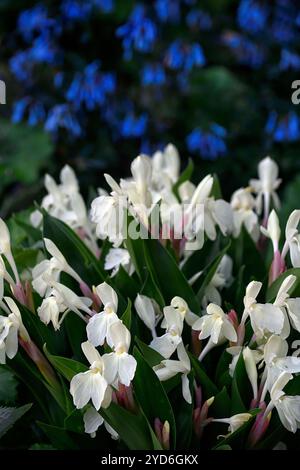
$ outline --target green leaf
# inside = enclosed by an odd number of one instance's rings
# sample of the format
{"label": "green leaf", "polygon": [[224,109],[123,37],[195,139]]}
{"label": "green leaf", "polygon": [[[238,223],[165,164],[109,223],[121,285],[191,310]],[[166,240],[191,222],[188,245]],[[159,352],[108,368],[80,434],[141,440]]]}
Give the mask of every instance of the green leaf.
{"label": "green leaf", "polygon": [[18,408],[8,407],[0,407],[0,438],[10,429],[11,429],[16,422],[32,407],[32,404],[28,404]]}
{"label": "green leaf", "polygon": [[129,330],[131,329],[131,325],[132,309],[132,303],[130,299],[128,297],[128,302],[127,307],[125,311],[121,317],[121,319],[124,324],[127,328]]}
{"label": "green leaf", "polygon": [[235,414],[247,412],[249,408],[250,403],[251,399],[251,393],[252,389],[248,377],[244,363],[243,354],[241,353],[237,362],[234,373],[232,383],[231,406],[231,415]]}
{"label": "green leaf", "polygon": [[[177,443],[176,450],[185,450],[190,448],[193,430],[193,416],[194,408],[193,399],[191,404],[187,403],[182,394],[182,385],[181,379],[178,373],[179,383],[177,389],[173,392],[171,396],[173,405],[173,409],[175,410],[176,431],[177,437]],[[192,372],[188,375],[190,390],[193,391],[194,384],[194,375]],[[192,393],[191,393],[193,398],[193,392]],[[176,395],[176,398],[173,396]]]}
{"label": "green leaf", "polygon": [[55,448],[61,450],[72,450],[79,449],[68,433],[64,428],[57,426],[50,425],[39,421],[36,421],[38,425],[46,435]]}
{"label": "green leaf", "polygon": [[7,369],[3,366],[0,366],[0,402],[5,403],[12,403],[16,400],[17,396],[17,387],[18,383],[14,375],[11,371]]}
{"label": "green leaf", "polygon": [[135,347],[134,352],[134,356],[137,361],[137,367],[134,379],[133,379],[135,395],[147,418],[151,425],[154,425],[155,418],[159,418],[163,422],[168,421],[170,426],[171,444],[172,448],[176,448],[176,428],[174,414],[170,403],[165,391],[159,379],[153,370],[142,356],[140,352]]}
{"label": "green leaf", "polygon": [[219,179],[217,175],[215,173],[213,176],[213,184],[211,192],[211,196],[212,196],[216,199],[222,199],[222,193]]}
{"label": "green leaf", "polygon": [[267,291],[266,298],[266,302],[270,302],[270,303],[274,301],[281,285],[286,278],[290,275],[292,275],[296,276],[296,280],[293,286],[290,288],[289,293],[291,296],[296,297],[300,295],[300,268],[291,268],[293,269],[289,269],[279,276],[269,287]]}
{"label": "green leaf", "polygon": [[217,387],[211,380],[206,373],[202,365],[193,355],[194,354],[189,353],[189,355],[191,362],[193,370],[194,370],[195,376],[202,388],[205,394],[206,399],[208,399],[212,397],[217,395],[219,391]]}
{"label": "green leaf", "polygon": [[121,264],[116,275],[114,276],[113,281],[119,292],[121,292],[124,298],[130,297],[131,299],[135,299],[139,291],[140,286],[138,284],[133,277],[128,274],[125,270]]}
{"label": "green leaf", "polygon": [[79,318],[77,314],[73,312],[69,312],[65,318],[63,325],[65,330],[67,334],[68,339],[74,355],[77,360],[82,360],[84,356],[82,352],[81,345],[86,339],[86,323]]}
{"label": "green leaf", "polygon": [[64,358],[66,357],[55,356],[49,353],[45,344],[44,351],[46,356],[55,369],[59,372],[69,381],[77,374],[82,372],[86,372],[89,368],[87,366],[79,362],[72,359]]}
{"label": "green leaf", "polygon": [[157,365],[163,361],[164,359],[157,351],[153,349],[138,338],[136,336],[135,341],[141,351],[144,358],[148,363],[151,367],[155,367],[153,366]]}
{"label": "green leaf", "polygon": [[148,421],[141,411],[137,414],[132,413],[112,402],[108,409],[100,409],[100,413],[109,424],[118,434],[127,447],[131,450],[153,450],[153,442]]}
{"label": "green leaf", "polygon": [[205,293],[205,290],[211,281],[218,268],[219,264],[221,263],[222,259],[228,250],[229,250],[231,243],[230,241],[221,251],[215,258],[212,262],[207,272],[204,272],[202,276],[196,281],[194,288],[197,289],[198,284],[202,284],[198,291],[197,296],[199,302],[201,302]]}
{"label": "green leaf", "polygon": [[107,276],[96,257],[85,244],[76,234],[74,231],[63,222],[53,217],[45,211],[43,211],[43,236],[52,240],[57,245],[71,267],[80,275],[82,279],[90,285],[96,285],[104,281]]}
{"label": "green leaf", "polygon": [[179,188],[181,185],[183,183],[190,180],[192,176],[194,169],[194,164],[192,159],[189,159],[188,165],[186,167],[179,177],[173,188],[173,191],[175,195],[179,198],[179,191],[178,193]]}
{"label": "green leaf", "polygon": [[74,409],[69,416],[66,417],[64,421],[64,427],[65,429],[75,433],[84,434],[84,430],[83,415],[82,410],[80,410]]}
{"label": "green leaf", "polygon": [[31,446],[30,446],[29,450],[39,451],[42,450],[49,451],[53,450],[57,450],[52,445],[48,444],[38,443],[36,443]]}
{"label": "green leaf", "polygon": [[173,297],[178,296],[182,297],[188,304],[191,310],[196,313],[200,311],[200,307],[196,297],[190,285],[174,259],[162,245],[158,240],[153,239],[149,239],[144,242],[146,264],[149,270],[152,274],[157,285],[164,298],[166,304],[170,304]]}

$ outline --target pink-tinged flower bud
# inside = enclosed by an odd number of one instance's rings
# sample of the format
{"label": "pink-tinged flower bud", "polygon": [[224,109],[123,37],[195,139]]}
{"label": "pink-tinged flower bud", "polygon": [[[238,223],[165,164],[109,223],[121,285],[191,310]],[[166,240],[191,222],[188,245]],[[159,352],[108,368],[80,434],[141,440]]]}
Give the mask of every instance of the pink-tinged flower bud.
{"label": "pink-tinged flower bud", "polygon": [[27,280],[25,283],[25,291],[26,305],[30,311],[31,310],[33,312],[35,311],[34,304],[33,296],[32,292],[32,288],[31,283]]}
{"label": "pink-tinged flower bud", "polygon": [[228,313],[228,318],[229,320],[237,331],[239,324],[239,323],[237,314],[235,310],[231,309]]}
{"label": "pink-tinged flower bud", "polygon": [[237,330],[237,334],[238,338],[237,344],[238,346],[242,346],[244,342],[245,332],[245,325],[246,324],[242,323],[238,326]]}
{"label": "pink-tinged flower bud", "polygon": [[250,448],[252,448],[261,440],[265,433],[268,428],[271,418],[271,413],[270,413],[266,416],[264,416],[264,412],[266,408],[266,406],[265,402],[261,402],[259,406],[259,407],[262,411],[256,416],[255,422],[252,428],[251,429],[249,434],[247,443]]}
{"label": "pink-tinged flower bud", "polygon": [[20,282],[18,282],[13,289],[14,297],[23,305],[27,306],[27,301],[23,286],[22,285]]}
{"label": "pink-tinged flower bud", "polygon": [[193,419],[194,431],[199,440],[200,438],[201,440],[205,426],[211,422],[211,420],[208,416],[209,407],[211,406],[214,400],[214,397],[212,397],[204,402],[202,407],[198,406],[194,411],[193,415]]}
{"label": "pink-tinged flower bud", "polygon": [[169,450],[170,448],[170,426],[168,421],[164,421],[164,425],[159,418],[155,418],[154,423],[154,427],[155,433],[159,442],[160,442],[164,450]]}
{"label": "pink-tinged flower bud", "polygon": [[270,268],[269,275],[269,285],[270,285],[286,270],[286,266],[284,260],[281,255],[278,249],[274,254],[273,260]]}
{"label": "pink-tinged flower bud", "polygon": [[122,384],[119,384],[118,392],[117,390],[115,393],[115,400],[116,398],[118,404],[124,408],[132,412],[136,412],[136,405],[134,401],[131,384],[129,387],[128,387]]}

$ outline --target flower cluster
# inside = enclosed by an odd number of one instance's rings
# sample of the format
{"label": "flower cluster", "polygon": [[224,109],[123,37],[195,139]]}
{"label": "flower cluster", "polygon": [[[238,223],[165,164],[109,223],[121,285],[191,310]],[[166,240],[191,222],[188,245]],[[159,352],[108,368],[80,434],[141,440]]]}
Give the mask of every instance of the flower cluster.
{"label": "flower cluster", "polygon": [[[133,140],[134,148],[147,149],[167,143],[153,140],[153,135],[166,135],[173,138],[174,126],[182,131],[187,149],[193,154],[207,160],[213,160],[228,154],[229,138],[238,138],[243,131],[225,117],[211,110],[201,113],[202,103],[195,99],[195,85],[201,97],[207,93],[202,88],[210,69],[214,72],[216,64],[234,71],[236,65],[246,68],[249,75],[260,70],[265,84],[281,78],[285,73],[299,70],[300,56],[297,50],[299,39],[299,11],[292,1],[275,0],[270,6],[267,1],[239,0],[232,22],[224,23],[224,17],[232,15],[231,9],[222,16],[215,7],[203,9],[193,2],[187,0],[141,1],[127,8],[121,8],[112,0],[63,0],[55,6],[37,2],[30,8],[20,12],[16,22],[16,32],[8,35],[5,42],[9,49],[9,65],[11,72],[22,85],[21,95],[15,102],[11,117],[15,123],[25,120],[31,125],[43,124],[45,129],[66,146],[65,134],[70,137],[69,145],[94,133],[100,122],[112,144],[121,140]],[[298,115],[290,112],[288,106],[277,106],[276,90],[269,90],[264,116],[266,127],[264,131],[273,142],[293,142],[300,139]],[[182,120],[180,109],[186,109]],[[164,104],[158,110],[157,102]],[[221,95],[228,92],[220,88]],[[91,155],[96,150],[88,148]],[[216,52],[214,44],[219,44]],[[216,103],[220,97],[214,96]]]}
{"label": "flower cluster", "polygon": [[[297,295],[300,261],[299,209],[292,212],[286,224],[283,242],[278,214],[280,204],[277,192],[280,182],[277,163],[268,156],[259,163],[257,179],[251,179],[248,187],[238,189],[228,203],[222,198],[216,177],[208,175],[196,185],[191,181],[191,166],[180,174],[180,158],[176,148],[171,144],[151,156],[141,155],[131,162],[131,177],[117,181],[105,174],[108,192],[101,187],[88,212],[81,196],[75,174],[70,167],[63,168],[59,185],[48,174],[44,179],[48,193],[32,216],[27,241],[37,253],[37,260],[30,275],[19,268],[9,231],[4,221],[0,221],[1,284],[0,295],[0,361],[19,373],[30,374],[35,364],[39,374],[33,371],[32,380],[39,380],[59,407],[58,417],[54,416],[52,424],[57,425],[56,419],[65,419],[64,432],[75,430],[101,440],[107,431],[113,439],[112,446],[125,445],[129,448],[176,448],[176,432],[180,432],[183,418],[190,428],[185,447],[219,448],[223,446],[255,448],[275,446],[282,437],[289,444],[288,431],[295,434],[300,427],[299,359],[297,349],[300,330],[300,299]],[[229,433],[217,438],[227,424]],[[28,371],[19,367],[20,362],[28,365]],[[268,238],[273,249],[268,252]]]}

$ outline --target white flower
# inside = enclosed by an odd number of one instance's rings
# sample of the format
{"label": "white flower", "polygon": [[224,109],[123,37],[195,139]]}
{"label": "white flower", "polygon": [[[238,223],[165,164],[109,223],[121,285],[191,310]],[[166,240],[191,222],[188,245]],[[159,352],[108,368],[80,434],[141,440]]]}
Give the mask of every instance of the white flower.
{"label": "white flower", "polygon": [[264,199],[265,219],[268,217],[270,209],[270,203],[272,199],[275,207],[275,208],[279,209],[280,203],[276,191],[280,185],[281,181],[278,177],[278,165],[269,157],[267,157],[261,161],[258,166],[258,171],[259,179],[253,179],[250,181],[250,185],[257,194],[257,208],[259,215],[262,211],[262,203]]}
{"label": "white flower", "polygon": [[249,413],[242,413],[234,415],[233,416],[229,418],[213,419],[213,423],[214,422],[224,423],[229,425],[228,431],[231,433],[235,432],[238,429],[252,417],[253,416]]}
{"label": "white flower", "polygon": [[206,353],[213,347],[226,341],[226,339],[232,342],[237,342],[237,335],[235,330],[232,324],[228,318],[228,315],[224,313],[221,307],[215,304],[209,304],[207,307],[207,315],[202,316],[195,322],[193,326],[193,330],[200,331],[199,339],[204,339],[209,338],[209,341],[201,353],[199,359],[202,360]]}
{"label": "white flower", "polygon": [[120,321],[113,323],[110,327],[110,336],[114,352],[104,355],[106,375],[109,382],[113,384],[117,387],[119,382],[125,386],[129,386],[135,374],[137,364],[135,358],[131,355],[128,352],[130,346],[131,336],[129,331],[123,323]]}
{"label": "white flower", "polygon": [[57,300],[54,296],[50,296],[43,300],[41,306],[37,310],[38,315],[41,321],[47,325],[51,322],[55,330],[58,330],[60,326],[59,317],[60,313],[67,309],[64,304],[58,304]]}
{"label": "white flower", "polygon": [[130,254],[126,249],[118,248],[111,248],[106,256],[104,268],[109,271],[113,270],[111,275],[112,277],[118,272],[120,265],[131,275],[134,271],[134,267],[131,262]]}
{"label": "white flower", "polygon": [[75,312],[78,316],[83,317],[80,311],[81,310],[90,315],[92,313],[89,307],[92,303],[92,300],[86,297],[80,297],[76,294],[70,289],[66,286],[60,283],[54,281],[50,279],[49,282],[51,284],[52,290],[51,294],[55,297],[59,305],[64,305],[66,309]]}
{"label": "white flower", "polygon": [[70,266],[65,258],[53,241],[47,238],[44,238],[44,240],[45,246],[47,250],[55,260],[56,262],[56,266],[62,271],[63,271],[68,274],[76,280],[79,284],[83,283],[82,279],[80,277],[71,266]]}
{"label": "white flower", "polygon": [[91,437],[95,437],[96,436],[96,432],[100,426],[104,423],[104,425],[106,429],[114,440],[118,439],[118,435],[113,429],[103,418],[96,410],[94,407],[90,406],[86,411],[83,418],[84,420],[84,426],[85,432],[91,435]]}
{"label": "white flower", "polygon": [[11,249],[11,245],[10,234],[7,226],[5,222],[0,217],[0,255],[4,255],[4,256],[7,260],[13,272],[13,274],[15,278],[16,284],[19,284],[20,282],[19,276],[15,261],[13,257]]}
{"label": "white flower", "polygon": [[232,260],[228,255],[224,255],[211,281],[206,288],[202,301],[202,305],[205,309],[210,302],[221,306],[222,300],[219,291],[225,287],[229,287],[232,281],[232,270],[233,264]]}
{"label": "white flower", "polygon": [[189,385],[188,374],[191,370],[191,366],[189,358],[184,346],[182,342],[178,345],[177,350],[178,360],[164,360],[159,364],[153,368],[160,381],[164,381],[169,379],[175,376],[176,374],[181,373],[182,387],[182,393],[185,400],[190,404],[192,403],[192,398]]}
{"label": "white flower", "polygon": [[110,326],[114,323],[120,321],[117,315],[118,303],[118,298],[116,293],[113,288],[104,282],[95,288],[95,292],[103,303],[103,310],[99,313],[96,314],[91,317],[87,326],[87,332],[88,340],[95,346],[103,345],[106,340],[109,345],[112,346],[112,341],[110,337]]}
{"label": "white flower", "polygon": [[289,250],[291,262],[294,267],[300,267],[300,236],[298,231],[298,227],[300,219],[300,210],[294,210],[290,215],[287,223],[285,232],[286,240],[282,252],[282,256],[284,259]]}
{"label": "white flower", "polygon": [[153,338],[157,336],[155,328],[157,323],[157,318],[153,302],[150,298],[144,295],[138,294],[134,303],[135,308],[137,313],[140,318],[151,332]]}
{"label": "white flower", "polygon": [[273,333],[276,334],[280,334],[283,329],[285,321],[285,317],[281,308],[273,304],[268,303],[264,304],[257,303],[256,298],[261,290],[262,284],[259,282],[253,281],[246,287],[246,294],[244,298],[244,304],[245,308],[242,319],[242,324],[244,324],[248,316],[250,316],[251,325],[257,339],[261,339]]}
{"label": "white flower", "polygon": [[279,248],[279,242],[281,233],[279,221],[278,217],[275,211],[273,209],[268,218],[267,227],[268,228],[261,227],[261,231],[266,237],[271,239],[273,245],[273,249],[274,253],[278,252]]}
{"label": "white flower", "polygon": [[50,260],[46,259],[37,264],[32,270],[32,279],[33,277],[32,285],[35,291],[42,297],[50,295],[51,288],[49,285],[49,278],[50,278],[57,282],[59,281],[60,273],[61,271],[60,266],[55,258],[51,258]]}
{"label": "white flower", "polygon": [[181,336],[183,328],[184,317],[178,310],[171,306],[166,306],[163,311],[164,315],[164,320],[163,324],[166,329],[166,333],[160,337],[154,338],[150,344],[150,348],[151,347],[162,355],[167,360],[175,351],[182,340]]}
{"label": "white flower", "polygon": [[258,377],[256,365],[256,351],[252,351],[249,347],[245,347],[243,350],[243,357],[246,371],[253,390],[253,398],[255,399],[257,398],[258,390],[257,383]]}
{"label": "white flower", "polygon": [[171,144],[168,144],[163,151],[159,151],[155,152],[152,158],[152,169],[153,167],[152,180],[153,184],[156,189],[160,190],[164,188],[171,189],[174,183],[178,180],[180,168],[180,160],[178,152],[175,146]]}
{"label": "white flower", "polygon": [[293,379],[293,375],[287,372],[282,372],[277,379],[273,385],[271,389],[270,394],[271,400],[266,409],[264,413],[267,417],[271,410],[275,407],[278,413],[280,419],[284,427],[289,431],[295,433],[300,427],[300,396],[287,396],[283,390],[289,381]]}
{"label": "white flower", "polygon": [[10,360],[17,354],[18,348],[18,338],[19,334],[26,342],[30,339],[26,329],[23,324],[21,316],[19,309],[13,299],[8,297],[4,297],[10,313],[8,316],[0,316],[0,364],[5,364],[6,355]]}
{"label": "white flower", "polygon": [[255,201],[249,189],[247,188],[241,188],[233,193],[231,200],[231,206],[233,210],[233,220],[234,224],[233,235],[234,237],[238,237],[241,231],[242,224],[246,229],[254,241],[257,242],[260,234],[259,229],[258,216],[254,211],[255,205]]}
{"label": "white flower", "polygon": [[175,296],[171,301],[171,306],[181,314],[188,325],[191,326],[199,319],[199,316],[195,314],[189,309],[188,305],[185,300],[178,296]]}
{"label": "white flower", "polygon": [[83,373],[76,374],[72,379],[70,385],[70,392],[73,398],[74,404],[78,410],[82,408],[91,400],[96,410],[98,410],[102,407],[107,408],[111,401],[111,394],[112,392],[104,375],[104,369],[105,367],[103,359],[91,343],[87,342],[81,344],[81,346],[86,357],[90,364],[89,370]]}

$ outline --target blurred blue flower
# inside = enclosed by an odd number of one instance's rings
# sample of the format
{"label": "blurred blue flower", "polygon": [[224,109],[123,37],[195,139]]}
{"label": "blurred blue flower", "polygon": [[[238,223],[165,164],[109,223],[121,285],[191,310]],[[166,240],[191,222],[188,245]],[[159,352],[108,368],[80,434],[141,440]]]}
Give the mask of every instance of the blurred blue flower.
{"label": "blurred blue flower", "polygon": [[167,22],[178,23],[180,19],[180,1],[178,0],[156,0],[155,3],[155,9],[158,17],[161,22]]}
{"label": "blurred blue flower", "polygon": [[30,126],[34,126],[44,121],[46,115],[44,105],[40,102],[35,101],[30,97],[24,97],[14,103],[12,117],[12,122],[17,123],[21,122],[24,118],[27,112],[27,121]]}
{"label": "blurred blue flower", "polygon": [[65,19],[72,21],[83,21],[89,18],[92,10],[92,3],[88,0],[63,0],[61,4],[61,11]]}
{"label": "blurred blue flower", "polygon": [[104,13],[111,13],[114,9],[114,0],[93,0],[94,5],[98,8]]}
{"label": "blurred blue flower", "polygon": [[296,70],[296,71],[300,70],[300,55],[290,51],[284,48],[281,52],[281,56],[279,66],[280,70],[285,71],[291,69]]}
{"label": "blurred blue flower", "polygon": [[234,32],[229,31],[222,35],[222,43],[229,47],[236,59],[240,64],[246,65],[250,67],[255,69],[260,68],[263,64],[265,60],[265,54],[264,49],[253,42],[249,39],[239,34]]}
{"label": "blurred blue flower", "polygon": [[78,109],[83,105],[85,105],[87,109],[91,111],[104,104],[108,95],[113,93],[115,91],[116,83],[115,75],[108,72],[100,72],[100,61],[95,61],[88,65],[87,65],[83,72],[80,72],[76,74],[66,94],[67,100],[73,103],[74,107]]}
{"label": "blurred blue flower", "polygon": [[128,113],[125,117],[120,126],[120,133],[122,137],[127,138],[139,138],[143,136],[146,130],[148,119],[147,115],[144,113],[137,117],[132,113]]}
{"label": "blurred blue flower", "polygon": [[47,32],[50,32],[54,35],[58,35],[61,31],[61,27],[59,23],[54,19],[48,17],[48,12],[46,7],[40,4],[38,4],[30,9],[22,11],[18,18],[17,28],[25,41],[31,42],[37,33],[38,34]]}
{"label": "blurred blue flower", "polygon": [[264,31],[266,26],[269,14],[269,9],[266,3],[261,2],[256,0],[241,0],[238,8],[237,15],[237,20],[240,28],[247,32],[255,34]]}
{"label": "blurred blue flower", "polygon": [[190,152],[197,154],[202,158],[208,160],[214,160],[225,155],[227,151],[227,147],[225,139],[227,133],[225,128],[217,124],[212,124],[209,129],[209,131],[204,131],[199,128],[194,129],[187,137],[186,140],[187,146]]}
{"label": "blurred blue flower", "polygon": [[42,34],[36,38],[33,42],[32,46],[29,50],[31,60],[38,63],[43,63],[54,64],[58,62],[59,56],[59,51],[56,45],[52,40],[52,37],[47,34]]}
{"label": "blurred blue flower", "polygon": [[212,26],[212,19],[210,15],[206,12],[197,8],[198,9],[193,9],[189,11],[186,17],[186,22],[188,26],[192,29],[197,29],[207,31],[205,30],[210,30]]}
{"label": "blurred blue flower", "polygon": [[179,70],[183,69],[189,71],[196,67],[201,67],[205,65],[206,61],[202,48],[199,43],[187,44],[184,43],[180,40],[176,40],[171,44],[167,50],[165,58],[165,62],[167,66],[171,69],[175,70]]}
{"label": "blurred blue flower", "polygon": [[281,44],[287,44],[292,42],[299,38],[299,34],[296,29],[297,23],[297,16],[299,12],[299,8],[297,8],[296,2],[288,0],[276,0],[274,10],[274,17],[271,28],[271,32],[274,40]]}
{"label": "blurred blue flower", "polygon": [[10,59],[9,64],[11,71],[15,76],[19,81],[27,82],[25,83],[30,84],[32,80],[32,73],[33,65],[30,50],[26,50],[24,51],[19,51]]}
{"label": "blurred blue flower", "polygon": [[155,63],[157,64],[146,64],[142,70],[141,73],[141,80],[143,85],[159,85],[157,86],[163,85],[166,81],[166,74],[164,69],[162,65]]}
{"label": "blurred blue flower", "polygon": [[278,115],[274,110],[269,116],[265,127],[265,131],[272,136],[275,142],[294,142],[300,140],[300,120],[298,115],[293,111],[278,119]]}
{"label": "blurred blue flower", "polygon": [[157,36],[157,28],[154,22],[149,18],[146,15],[145,9],[143,5],[136,5],[129,17],[128,22],[120,26],[116,31],[116,36],[122,38],[122,43],[126,60],[131,59],[133,49],[145,53],[150,52],[152,49]]}
{"label": "blurred blue flower", "polygon": [[70,133],[70,135],[76,138],[80,137],[82,134],[82,129],[77,118],[70,108],[68,104],[60,104],[55,106],[49,111],[45,124],[45,130],[51,133],[56,134],[60,129],[64,129]]}
{"label": "blurred blue flower", "polygon": [[63,83],[64,77],[64,73],[60,71],[55,73],[53,81],[55,89],[56,88],[61,88]]}

